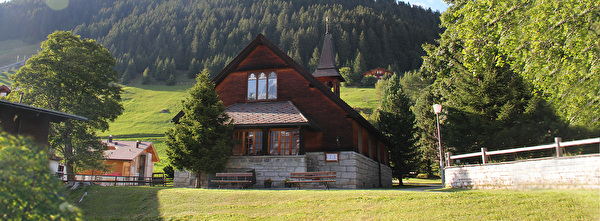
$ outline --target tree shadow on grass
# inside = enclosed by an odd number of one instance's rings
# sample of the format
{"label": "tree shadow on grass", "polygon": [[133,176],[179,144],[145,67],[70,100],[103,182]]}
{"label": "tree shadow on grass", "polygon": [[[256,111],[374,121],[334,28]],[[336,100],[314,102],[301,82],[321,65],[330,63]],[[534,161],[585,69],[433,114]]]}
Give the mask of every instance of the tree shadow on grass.
{"label": "tree shadow on grass", "polygon": [[163,220],[160,213],[160,205],[157,193],[167,187],[133,186],[111,186],[107,187],[94,185],[95,186],[88,186],[80,187],[75,190],[69,191],[68,196],[70,201],[82,211],[86,220]]}

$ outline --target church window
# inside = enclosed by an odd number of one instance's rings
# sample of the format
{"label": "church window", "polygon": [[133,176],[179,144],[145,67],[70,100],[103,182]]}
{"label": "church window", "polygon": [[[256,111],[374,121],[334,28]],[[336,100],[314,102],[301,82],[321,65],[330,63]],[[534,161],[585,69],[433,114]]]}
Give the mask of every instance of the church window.
{"label": "church window", "polygon": [[277,99],[277,77],[275,72],[272,72],[268,75],[263,72],[258,75],[252,72],[248,77],[248,84],[247,99],[248,101],[261,100],[268,100]]}

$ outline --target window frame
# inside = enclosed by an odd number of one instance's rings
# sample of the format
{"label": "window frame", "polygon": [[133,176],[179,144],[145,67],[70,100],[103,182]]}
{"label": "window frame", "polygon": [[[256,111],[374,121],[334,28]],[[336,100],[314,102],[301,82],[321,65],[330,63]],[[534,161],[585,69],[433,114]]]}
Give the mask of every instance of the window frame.
{"label": "window frame", "polygon": [[[246,83],[247,88],[246,100],[249,102],[266,101],[270,101],[277,100],[278,94],[278,74],[276,70],[261,70],[257,71],[247,72]],[[264,86],[264,94],[265,98],[260,98],[259,92],[261,89],[259,87],[261,79],[261,74],[264,74],[266,78],[263,80],[265,81]],[[254,79],[252,79],[254,86],[252,91],[251,90],[250,76],[254,75]],[[274,90],[274,94],[269,90],[274,88],[269,85],[273,80],[275,83]],[[274,74],[274,78],[270,77]],[[253,92],[252,97],[250,92],[252,92]]]}
{"label": "window frame", "polygon": [[[234,147],[233,155],[242,156],[258,156],[262,155],[263,143],[263,138],[264,134],[262,130],[258,129],[250,129],[246,130],[240,130],[234,132],[234,139],[242,142]],[[248,144],[248,134],[253,132],[252,149]],[[237,152],[236,149],[239,151],[241,152]]]}
{"label": "window frame", "polygon": [[[277,155],[300,155],[301,143],[300,145],[301,140],[300,129],[298,128],[274,128],[269,130],[268,149],[268,155],[276,156]],[[275,141],[273,134],[276,133],[277,138]],[[289,136],[284,136],[284,132],[289,133]],[[274,146],[276,141],[277,147]]]}

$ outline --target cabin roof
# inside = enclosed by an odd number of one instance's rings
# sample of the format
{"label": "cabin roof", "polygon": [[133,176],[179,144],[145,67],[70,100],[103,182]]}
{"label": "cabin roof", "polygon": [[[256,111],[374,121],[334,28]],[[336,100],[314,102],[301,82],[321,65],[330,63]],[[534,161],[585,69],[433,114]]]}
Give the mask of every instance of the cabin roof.
{"label": "cabin roof", "polygon": [[88,121],[88,118],[83,117],[58,111],[51,110],[43,108],[35,107],[19,103],[16,103],[4,100],[0,100],[0,106],[3,109],[7,108],[8,109],[12,109],[25,114],[37,116],[46,116],[52,122],[61,122],[70,119],[78,120],[83,121]]}
{"label": "cabin roof", "polygon": [[227,107],[225,111],[233,120],[235,125],[243,127],[260,126],[299,126],[306,125],[315,127],[313,122],[312,122],[290,101],[282,101],[278,102],[265,102],[243,103],[237,103]]}
{"label": "cabin roof", "polygon": [[117,141],[113,140],[113,142],[109,142],[106,140],[102,140],[102,143],[104,143],[110,148],[104,151],[106,157],[110,160],[125,160],[129,161],[135,159],[141,154],[146,151],[152,153],[152,162],[156,162],[160,161],[157,154],[155,150],[152,142],[139,142],[139,146],[135,146],[137,141]]}

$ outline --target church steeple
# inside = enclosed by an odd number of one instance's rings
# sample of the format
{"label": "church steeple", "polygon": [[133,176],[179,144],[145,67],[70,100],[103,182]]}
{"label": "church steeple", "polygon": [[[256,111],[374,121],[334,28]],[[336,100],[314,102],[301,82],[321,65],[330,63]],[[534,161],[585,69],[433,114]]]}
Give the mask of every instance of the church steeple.
{"label": "church steeple", "polygon": [[329,33],[328,17],[327,22],[326,32],[321,53],[320,63],[315,70],[312,75],[327,86],[331,88],[335,94],[339,96],[340,92],[340,82],[345,82],[344,78],[340,74],[335,61],[335,54],[333,49],[333,45]]}

